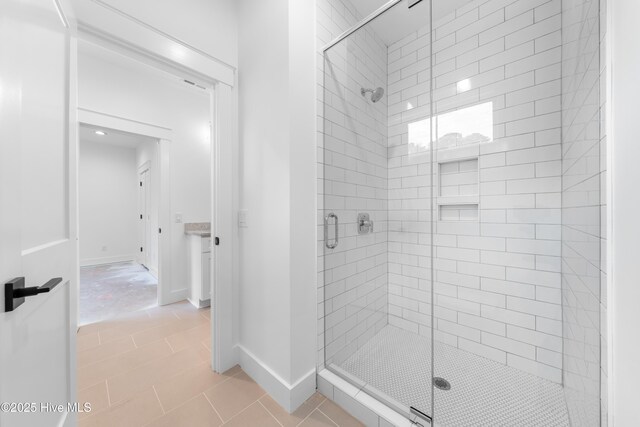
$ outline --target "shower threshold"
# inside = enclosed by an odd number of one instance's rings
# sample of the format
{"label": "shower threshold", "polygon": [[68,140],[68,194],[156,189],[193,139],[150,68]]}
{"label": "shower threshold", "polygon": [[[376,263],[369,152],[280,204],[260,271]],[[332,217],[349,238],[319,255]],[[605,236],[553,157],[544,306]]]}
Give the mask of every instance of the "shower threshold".
{"label": "shower threshold", "polygon": [[431,338],[418,335],[393,326],[387,325],[363,346],[343,362],[334,366],[341,376],[346,377],[371,395],[381,397],[395,409],[406,408],[405,413],[409,413],[409,407],[414,407],[433,417],[438,426],[570,426],[563,391],[561,385],[437,341],[434,348],[435,363],[433,376],[445,378],[450,384],[450,390],[435,389],[434,401],[435,411],[431,410],[431,374]]}

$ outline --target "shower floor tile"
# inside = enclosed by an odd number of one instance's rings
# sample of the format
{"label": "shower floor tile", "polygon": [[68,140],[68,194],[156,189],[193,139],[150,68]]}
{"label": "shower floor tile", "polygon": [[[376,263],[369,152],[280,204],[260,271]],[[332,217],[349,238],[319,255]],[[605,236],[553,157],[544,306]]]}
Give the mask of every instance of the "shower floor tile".
{"label": "shower floor tile", "polygon": [[562,386],[546,380],[442,343],[436,343],[434,350],[435,356],[434,375],[450,381],[451,389],[447,391],[436,389],[434,399],[435,411],[431,411],[431,339],[391,326],[386,326],[366,344],[339,366],[343,370],[406,406],[413,406],[428,414],[433,414],[436,425],[457,426],[570,426]]}

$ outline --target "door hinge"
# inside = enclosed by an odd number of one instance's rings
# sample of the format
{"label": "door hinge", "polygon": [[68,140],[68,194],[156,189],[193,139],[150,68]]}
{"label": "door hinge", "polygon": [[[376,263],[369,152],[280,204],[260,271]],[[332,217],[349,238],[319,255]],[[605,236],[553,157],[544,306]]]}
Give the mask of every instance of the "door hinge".
{"label": "door hinge", "polygon": [[140,252],[143,252],[143,247],[140,247]]}
{"label": "door hinge", "polygon": [[143,219],[143,215],[141,213],[140,215],[140,219]]}
{"label": "door hinge", "polygon": [[[411,414],[415,415],[430,424],[432,424],[432,420],[433,421],[431,416],[416,408],[412,406],[410,406],[410,410]],[[417,425],[421,425],[422,424],[412,421],[413,423]]]}
{"label": "door hinge", "polygon": [[142,187],[143,183],[142,185],[142,181],[140,181],[139,185],[140,183],[140,187]]}
{"label": "door hinge", "polygon": [[215,237],[214,240],[215,245],[218,246],[220,244],[220,240],[219,237]]}
{"label": "door hinge", "polygon": [[160,227],[158,230],[159,235],[160,234],[162,233],[162,229]]}

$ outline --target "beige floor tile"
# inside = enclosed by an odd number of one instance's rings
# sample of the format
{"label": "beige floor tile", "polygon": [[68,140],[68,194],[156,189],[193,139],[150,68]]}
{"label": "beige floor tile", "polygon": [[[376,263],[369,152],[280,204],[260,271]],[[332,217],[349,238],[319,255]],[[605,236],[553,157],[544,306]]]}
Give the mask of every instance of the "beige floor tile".
{"label": "beige floor tile", "polygon": [[365,425],[361,423],[332,401],[328,399],[323,402],[318,408],[323,413],[328,416],[331,420],[341,427],[360,427]]}
{"label": "beige floor tile", "polygon": [[126,352],[136,348],[136,347],[130,335],[122,338],[93,347],[82,351],[78,351],[77,358],[77,364],[79,368],[95,362],[106,359]]}
{"label": "beige floor tile", "polygon": [[93,333],[98,332],[99,328],[99,326],[98,328],[99,323],[92,323],[94,324],[89,324],[79,327],[77,334],[79,336],[85,335]]}
{"label": "beige floor tile", "polygon": [[241,372],[228,380],[206,391],[205,394],[225,422],[234,416],[264,395],[262,388],[258,385],[245,373]]}
{"label": "beige floor tile", "polygon": [[89,333],[77,336],[77,350],[78,352],[82,351],[96,347],[100,344],[100,337],[97,331],[92,333]]}
{"label": "beige floor tile", "polygon": [[341,426],[341,425],[335,423],[323,413],[318,410],[314,410],[300,425],[300,427],[336,427],[336,425]]}
{"label": "beige floor tile", "polygon": [[108,408],[109,406],[109,401],[106,384],[106,380],[88,388],[78,391],[78,402],[82,405],[88,401],[91,405],[91,412],[83,412],[78,414],[78,418],[80,419]]}
{"label": "beige floor tile", "polygon": [[230,427],[246,427],[250,426],[271,427],[280,427],[280,424],[276,420],[259,402],[255,402],[243,411],[223,425]]}
{"label": "beige floor tile", "polygon": [[149,387],[131,398],[118,403],[103,411],[94,414],[84,419],[80,420],[80,427],[140,427],[163,415],[162,409],[153,389]]}
{"label": "beige floor tile", "polygon": [[285,427],[295,427],[312,413],[326,398],[319,393],[316,393],[300,406],[297,410],[290,414],[284,409],[268,395],[265,395],[259,400],[271,414]]}
{"label": "beige floor tile", "polygon": [[150,329],[163,324],[171,323],[172,319],[151,319],[147,317],[146,319],[139,319],[126,322],[104,329],[100,329],[101,342],[104,343]]}
{"label": "beige floor tile", "polygon": [[78,333],[78,396],[80,401],[92,402],[92,412],[79,417],[79,426],[153,426],[180,427],[219,426],[225,421],[230,426],[284,427],[305,426],[349,427],[363,425],[317,392],[293,414],[289,414],[270,397],[237,365],[223,374],[216,374],[210,369],[211,349],[209,310],[197,309],[187,302],[127,314],[104,322],[82,327]]}
{"label": "beige floor tile", "polygon": [[202,343],[205,347],[206,348],[210,351],[212,350],[212,344],[211,337],[209,334],[209,336],[205,338],[202,342]]}
{"label": "beige floor tile", "polygon": [[197,365],[177,375],[155,384],[155,389],[157,393],[164,410],[169,411],[188,401],[197,395],[228,379],[228,376],[218,374],[212,371],[209,364],[205,362]]}
{"label": "beige floor tile", "polygon": [[166,337],[167,342],[169,343],[174,352],[189,347],[197,346],[206,339],[210,338],[210,326],[207,322],[187,330],[176,333]]}
{"label": "beige floor tile", "polygon": [[201,343],[196,346],[196,349],[202,360],[203,361],[209,363],[210,366],[212,363],[211,350],[207,348],[206,347],[203,343]]}
{"label": "beige floor tile", "polygon": [[202,393],[187,402],[148,424],[147,427],[177,427],[181,426],[190,427],[216,427],[221,425],[222,421],[206,398]]}
{"label": "beige floor tile", "polygon": [[78,369],[78,389],[82,389],[112,377],[135,369],[140,366],[160,358],[168,356],[172,353],[170,346],[165,341],[158,341],[146,346],[106,359],[90,364]]}
{"label": "beige floor tile", "polygon": [[238,365],[235,365],[235,366],[224,372],[223,375],[230,376],[234,376],[239,373],[242,372],[242,368]]}
{"label": "beige floor tile", "polygon": [[203,317],[202,313],[209,310],[209,308],[196,309],[194,306],[189,303],[188,306],[177,306],[174,310],[174,314],[179,318],[184,320],[197,318],[209,320]]}
{"label": "beige floor tile", "polygon": [[158,326],[152,327],[136,333],[132,334],[134,341],[138,347],[157,340],[161,340],[175,334],[189,330],[205,324],[207,320],[197,315],[195,318],[185,319],[180,319],[162,324]]}
{"label": "beige floor tile", "polygon": [[158,319],[165,318],[172,318],[170,317],[178,318],[177,313],[181,311],[198,311],[193,305],[186,301],[185,301],[163,306],[158,306],[146,309],[146,312],[150,318]]}
{"label": "beige floor tile", "polygon": [[195,350],[191,348],[186,349],[169,355],[140,366],[134,370],[107,379],[109,394],[112,404],[132,397],[140,390],[157,384],[175,375],[182,373],[187,369],[201,362],[201,358]]}

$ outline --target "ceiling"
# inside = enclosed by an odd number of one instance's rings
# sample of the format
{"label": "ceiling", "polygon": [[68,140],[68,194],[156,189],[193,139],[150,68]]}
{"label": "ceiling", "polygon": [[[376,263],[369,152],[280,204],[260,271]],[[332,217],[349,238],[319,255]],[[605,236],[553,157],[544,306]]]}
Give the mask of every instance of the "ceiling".
{"label": "ceiling", "polygon": [[[83,143],[97,143],[113,145],[127,148],[136,149],[140,144],[157,141],[156,139],[144,136],[114,130],[110,129],[80,124],[79,135],[79,141]],[[102,136],[95,133],[98,130],[106,132],[106,135]]]}
{"label": "ceiling", "polygon": [[[370,23],[374,31],[385,43],[388,46],[408,35],[429,24],[429,0],[424,0],[416,5],[409,9],[407,5],[407,0],[403,0],[401,3],[396,5]],[[471,0],[433,0],[433,22],[436,22]],[[349,0],[363,18],[369,15],[389,1],[390,0]]]}

